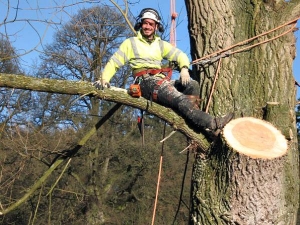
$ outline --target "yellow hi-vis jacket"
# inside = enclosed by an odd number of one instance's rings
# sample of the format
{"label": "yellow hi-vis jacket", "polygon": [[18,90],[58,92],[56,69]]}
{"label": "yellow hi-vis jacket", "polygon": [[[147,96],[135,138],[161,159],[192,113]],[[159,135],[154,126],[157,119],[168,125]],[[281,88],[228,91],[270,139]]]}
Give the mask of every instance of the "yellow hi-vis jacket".
{"label": "yellow hi-vis jacket", "polygon": [[143,38],[141,32],[139,31],[136,37],[132,37],[127,39],[122,43],[117,51],[113,55],[108,62],[104,68],[102,72],[102,79],[109,82],[110,80],[121,66],[123,66],[128,62],[133,70],[138,69],[144,68],[155,69],[161,69],[163,59],[166,59],[170,61],[176,61],[181,69],[184,65],[185,66],[189,67],[189,60],[187,55],[167,42],[162,40],[159,36],[155,35],[155,38],[153,42],[149,43]]}

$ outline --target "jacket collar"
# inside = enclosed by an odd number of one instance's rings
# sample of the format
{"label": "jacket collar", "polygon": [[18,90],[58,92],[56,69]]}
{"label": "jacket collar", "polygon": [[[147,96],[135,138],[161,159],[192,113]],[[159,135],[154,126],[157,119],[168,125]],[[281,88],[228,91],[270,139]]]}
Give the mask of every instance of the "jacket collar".
{"label": "jacket collar", "polygon": [[[142,41],[145,42],[149,43],[142,35],[141,30],[140,29],[137,33],[137,38]],[[151,42],[154,42],[160,40],[160,35],[159,37],[156,33],[154,36],[154,40]]]}

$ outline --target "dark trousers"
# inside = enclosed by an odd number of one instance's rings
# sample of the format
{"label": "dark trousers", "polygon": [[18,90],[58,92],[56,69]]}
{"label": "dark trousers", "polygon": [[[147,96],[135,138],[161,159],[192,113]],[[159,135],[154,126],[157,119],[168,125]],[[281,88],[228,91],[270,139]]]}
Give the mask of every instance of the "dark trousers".
{"label": "dark trousers", "polygon": [[178,80],[174,81],[170,81],[164,80],[159,86],[158,84],[163,78],[153,76],[149,76],[142,79],[140,83],[143,98],[152,99],[153,92],[157,92],[157,99],[153,99],[158,103],[171,108],[177,111],[184,117],[190,121],[194,124],[201,128],[210,128],[212,123],[213,117],[206,113],[195,107],[195,102],[191,100],[192,99],[187,96],[192,95],[199,96],[200,89],[199,85],[195,80],[191,80],[188,85],[184,87]]}

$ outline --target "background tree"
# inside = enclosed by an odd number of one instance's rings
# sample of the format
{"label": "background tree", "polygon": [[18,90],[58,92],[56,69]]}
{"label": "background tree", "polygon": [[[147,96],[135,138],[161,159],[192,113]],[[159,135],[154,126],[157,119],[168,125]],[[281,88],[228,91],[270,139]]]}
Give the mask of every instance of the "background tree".
{"label": "background tree", "polygon": [[[4,129],[7,124],[14,125],[17,123],[24,123],[24,119],[20,121],[20,118],[25,111],[28,111],[27,103],[30,96],[29,92],[17,90],[13,90],[13,91],[2,88],[0,90],[0,100],[1,104],[0,111],[1,112],[0,119],[1,128]],[[16,51],[11,44],[8,38],[4,35],[0,34],[0,73],[17,74],[21,74],[22,72],[19,61]]]}
{"label": "background tree", "polygon": [[[112,54],[125,38],[133,34],[126,25],[125,17],[113,8],[108,6],[97,6],[90,8],[80,10],[77,15],[73,16],[70,21],[64,24],[55,35],[53,43],[46,46],[44,53],[40,55],[41,60],[41,64],[37,73],[37,77],[69,80],[93,82],[100,78],[100,72]],[[49,114],[57,119],[63,117],[58,123],[69,123],[76,127],[76,129],[81,127],[89,121],[95,121],[94,118],[101,115],[101,108],[98,101],[88,97],[59,96],[44,94],[39,101],[44,102],[48,105]],[[112,85],[119,87],[125,87],[130,75],[129,71],[125,68],[118,73],[112,81]],[[39,112],[35,110],[36,116]],[[61,98],[60,102],[57,98]],[[44,113],[39,114],[44,116]],[[43,117],[44,120],[48,117]]]}

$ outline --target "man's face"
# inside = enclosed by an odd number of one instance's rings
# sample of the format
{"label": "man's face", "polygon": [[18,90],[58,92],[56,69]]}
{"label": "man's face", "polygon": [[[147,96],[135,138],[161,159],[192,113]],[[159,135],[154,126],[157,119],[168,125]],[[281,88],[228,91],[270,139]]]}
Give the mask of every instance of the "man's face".
{"label": "man's face", "polygon": [[157,28],[157,25],[155,21],[151,19],[144,19],[142,22],[142,32],[143,36],[144,36],[149,39],[153,37]]}

